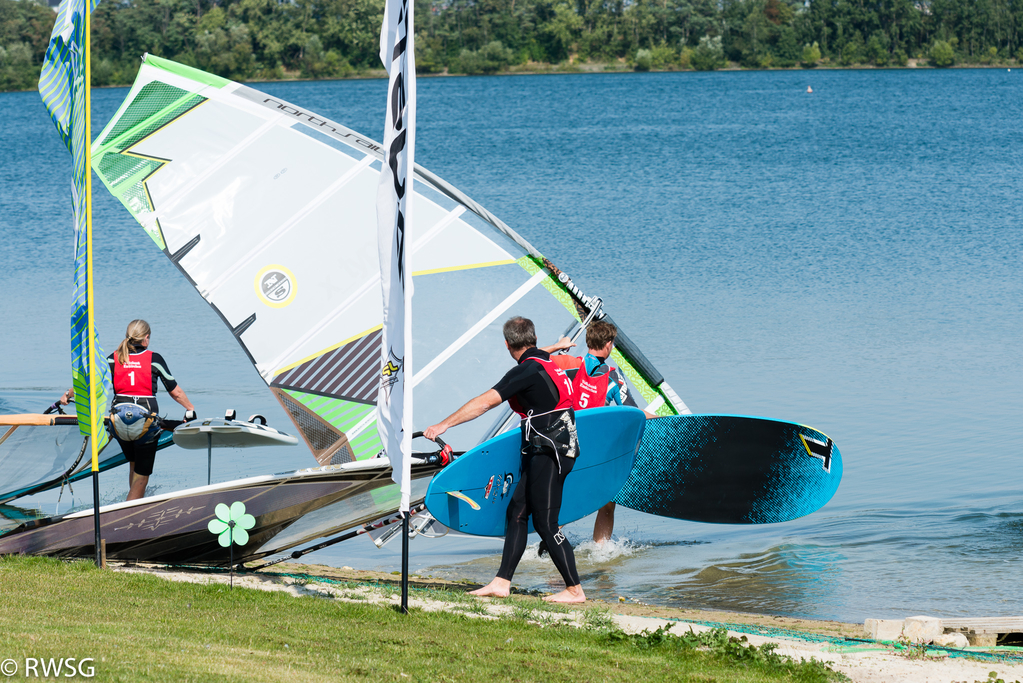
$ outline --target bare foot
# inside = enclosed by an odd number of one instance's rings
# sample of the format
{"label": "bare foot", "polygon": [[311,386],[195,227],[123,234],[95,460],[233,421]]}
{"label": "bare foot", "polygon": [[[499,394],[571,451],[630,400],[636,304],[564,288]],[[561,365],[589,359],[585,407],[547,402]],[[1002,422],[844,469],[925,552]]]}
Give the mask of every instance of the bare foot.
{"label": "bare foot", "polygon": [[544,601],[554,603],[583,603],[587,600],[580,584],[566,588],[565,590],[553,595],[544,597]]}
{"label": "bare foot", "polygon": [[474,595],[480,597],[490,597],[507,598],[510,593],[510,581],[499,578],[495,578],[487,585],[479,589],[469,592],[470,595]]}

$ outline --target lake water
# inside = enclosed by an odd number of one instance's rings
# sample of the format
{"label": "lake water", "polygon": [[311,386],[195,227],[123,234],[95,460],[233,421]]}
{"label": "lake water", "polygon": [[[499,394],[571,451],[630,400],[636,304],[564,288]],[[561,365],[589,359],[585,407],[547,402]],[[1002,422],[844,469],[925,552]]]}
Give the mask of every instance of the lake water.
{"label": "lake water", "polygon": [[[809,424],[831,435],[844,455],[845,477],[834,499],[820,511],[792,523],[750,527],[694,524],[619,509],[615,543],[601,550],[588,541],[592,518],[569,525],[585,588],[592,597],[835,619],[1019,615],[1023,570],[1023,233],[1023,117],[1023,73],[995,70],[771,72],[529,76],[419,80],[418,161],[490,209],[596,294],[695,412],[759,415]],[[68,386],[71,234],[67,175],[70,163],[35,93],[0,94],[0,266],[6,286],[0,304],[0,410],[41,410]],[[141,315],[153,323],[153,341],[202,412],[261,412],[289,431],[287,419],[216,316],[97,181],[95,218],[98,325],[108,351],[120,339],[127,320]],[[380,138],[385,90],[382,81],[267,84],[258,87]],[[499,565],[500,539],[449,538],[412,541],[413,572],[488,581]],[[307,452],[223,452],[214,457],[215,480],[312,465]],[[398,543],[380,550],[358,538],[307,557],[314,561],[389,571],[400,567]],[[162,492],[205,482],[205,453],[175,450],[161,453],[152,484]],[[549,588],[561,581],[550,563],[526,557],[515,580],[522,587]],[[127,91],[94,92],[94,129],[99,131]],[[128,473],[117,470],[101,478],[104,502],[125,496]],[[50,492],[19,504],[52,513],[58,496]],[[73,504],[91,503],[91,487],[83,481]]]}

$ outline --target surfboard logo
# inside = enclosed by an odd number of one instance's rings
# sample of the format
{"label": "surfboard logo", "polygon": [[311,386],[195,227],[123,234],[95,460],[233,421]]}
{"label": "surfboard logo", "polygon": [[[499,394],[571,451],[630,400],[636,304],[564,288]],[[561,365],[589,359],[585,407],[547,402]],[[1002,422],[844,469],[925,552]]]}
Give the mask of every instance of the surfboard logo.
{"label": "surfboard logo", "polygon": [[460,491],[448,491],[447,494],[458,499],[462,500],[470,505],[473,510],[478,511],[481,509],[480,505],[475,502],[468,496]]}
{"label": "surfboard logo", "polygon": [[[485,500],[490,498],[490,494],[493,488],[494,480],[496,475],[492,475],[490,478],[488,483],[485,488],[484,498]],[[496,495],[494,501],[497,497]]]}
{"label": "surfboard logo", "polygon": [[817,458],[822,461],[824,471],[830,473],[833,443],[829,437],[826,443],[800,434],[800,438],[807,452],[810,457]]}
{"label": "surfboard logo", "polygon": [[276,264],[272,264],[265,267],[258,272],[255,281],[255,288],[258,296],[263,303],[271,307],[280,308],[287,306],[294,298],[297,292],[296,282],[293,274],[286,268]]}

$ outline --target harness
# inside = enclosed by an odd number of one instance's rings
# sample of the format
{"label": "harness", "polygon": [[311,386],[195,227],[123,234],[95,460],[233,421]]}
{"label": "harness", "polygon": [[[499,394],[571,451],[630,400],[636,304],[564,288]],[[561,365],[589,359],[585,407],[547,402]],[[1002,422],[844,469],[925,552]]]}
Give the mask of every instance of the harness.
{"label": "harness", "polygon": [[[557,395],[558,402],[555,409],[541,413],[535,413],[532,409],[526,412],[515,396],[509,399],[508,404],[523,420],[521,428],[524,442],[523,453],[536,450],[552,450],[556,457],[560,473],[561,468],[560,457],[576,458],[578,454],[578,444],[572,396],[572,383],[564,371],[555,362],[535,357],[527,358],[540,363],[549,378]],[[547,426],[542,428],[534,423],[534,419],[548,417]]]}
{"label": "harness", "polygon": [[139,399],[154,399],[152,365],[152,351],[146,349],[138,352],[130,352],[127,361],[122,365],[114,355],[113,372],[113,385],[115,396],[108,425],[111,434],[125,441],[137,442],[141,444],[150,442],[157,438],[161,429],[159,415],[140,403],[150,403]]}

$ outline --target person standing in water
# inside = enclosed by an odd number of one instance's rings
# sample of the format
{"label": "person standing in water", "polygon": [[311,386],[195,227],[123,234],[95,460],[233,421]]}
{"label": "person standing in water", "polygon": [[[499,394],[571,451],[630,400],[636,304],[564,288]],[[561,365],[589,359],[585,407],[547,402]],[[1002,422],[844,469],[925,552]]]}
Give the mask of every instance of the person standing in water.
{"label": "person standing in water", "polygon": [[[586,329],[587,354],[581,358],[565,355],[553,355],[552,360],[570,374],[574,371],[573,382],[573,402],[575,411],[613,405],[638,406],[620,372],[607,363],[617,337],[616,325],[604,320],[594,320]],[[610,539],[614,528],[615,501],[610,501],[597,512],[592,538],[598,545]],[[565,350],[575,345],[568,339],[563,337],[559,342],[547,348],[552,351]],[[646,412],[648,419],[656,416]]]}
{"label": "person standing in water", "polygon": [[528,521],[531,516],[534,527],[548,547],[551,558],[565,582],[565,590],[546,598],[550,602],[582,603],[586,600],[576,568],[572,546],[557,526],[564,483],[579,454],[572,403],[571,382],[565,373],[552,362],[548,352],[537,348],[534,324],[526,318],[514,317],[505,323],[503,330],[506,347],[517,364],[491,389],[468,402],[443,421],[424,430],[424,437],[434,439],[450,428],[474,419],[505,401],[522,417],[521,429],[522,475],[515,489],[507,513],[507,528],[501,565],[495,577],[488,585],[470,593],[479,596],[508,597],[515,570],[527,546]]}
{"label": "person standing in water", "polygon": [[[156,397],[158,377],[163,384],[168,394],[188,411],[194,412],[194,407],[171,373],[166,362],[160,354],[149,350],[151,330],[147,321],[137,319],[128,324],[125,338],[108,358],[115,394],[111,408],[124,403],[137,404],[153,414],[159,413]],[[144,497],[149,478],[153,471],[158,442],[155,437],[146,442],[124,440],[115,431],[114,435],[130,465],[128,501]]]}

